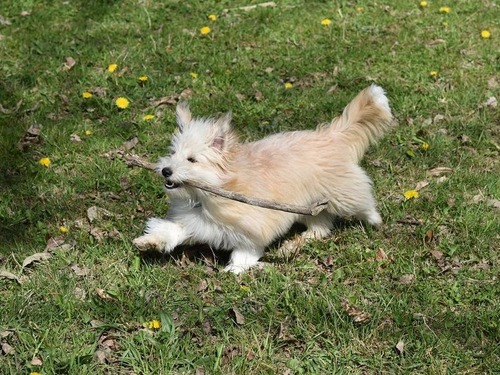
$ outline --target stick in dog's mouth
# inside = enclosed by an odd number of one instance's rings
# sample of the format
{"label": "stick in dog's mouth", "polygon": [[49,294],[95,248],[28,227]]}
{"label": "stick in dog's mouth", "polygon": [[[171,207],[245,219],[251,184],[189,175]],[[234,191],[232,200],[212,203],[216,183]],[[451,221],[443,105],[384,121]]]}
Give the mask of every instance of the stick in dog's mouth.
{"label": "stick in dog's mouth", "polygon": [[[182,183],[211,193],[225,198],[234,200],[243,203],[259,207],[293,213],[305,215],[315,216],[327,208],[329,201],[327,200],[320,201],[310,206],[299,206],[284,204],[272,201],[249,197],[236,193],[200,184],[193,181],[185,181]],[[124,160],[128,166],[136,166],[153,171],[156,171],[155,164],[143,160],[138,156],[134,154],[128,154],[122,152],[115,155]],[[164,186],[168,189],[174,189],[179,187],[182,185],[166,178]]]}

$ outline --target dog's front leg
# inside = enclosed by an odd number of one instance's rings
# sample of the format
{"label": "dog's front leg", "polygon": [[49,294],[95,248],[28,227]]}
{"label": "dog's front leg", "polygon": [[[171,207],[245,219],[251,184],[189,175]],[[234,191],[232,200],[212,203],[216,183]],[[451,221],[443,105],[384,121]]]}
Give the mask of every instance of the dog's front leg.
{"label": "dog's front leg", "polygon": [[150,218],[147,223],[147,227],[144,235],[133,240],[133,243],[139,250],[144,251],[152,249],[157,251],[169,253],[177,246],[183,243],[187,238],[186,232],[182,225],[173,221],[156,218]]}
{"label": "dog's front leg", "polygon": [[265,250],[258,248],[253,249],[243,248],[236,248],[232,251],[229,263],[224,270],[227,272],[231,272],[237,274],[239,274],[255,266],[259,263],[258,261],[262,256]]}

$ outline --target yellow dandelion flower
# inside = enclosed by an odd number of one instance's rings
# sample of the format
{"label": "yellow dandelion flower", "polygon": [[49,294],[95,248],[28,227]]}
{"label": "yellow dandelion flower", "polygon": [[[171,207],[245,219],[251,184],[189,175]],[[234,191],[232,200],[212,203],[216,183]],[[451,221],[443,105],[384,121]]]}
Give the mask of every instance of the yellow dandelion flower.
{"label": "yellow dandelion flower", "polygon": [[124,97],[118,97],[115,102],[116,106],[120,108],[121,109],[126,109],[129,105],[130,103],[128,99]]}
{"label": "yellow dandelion flower", "polygon": [[444,7],[440,7],[439,10],[440,13],[449,13],[451,12],[451,8],[447,6],[442,6]]}
{"label": "yellow dandelion flower", "polygon": [[118,67],[117,64],[114,63],[109,65],[107,71],[108,69],[108,72],[112,73],[116,71],[117,67]]}
{"label": "yellow dandelion flower", "polygon": [[484,39],[488,39],[492,36],[491,35],[490,31],[485,29],[481,31],[481,37]]}
{"label": "yellow dandelion flower", "polygon": [[89,99],[93,97],[93,94],[87,91],[86,91],[82,93],[82,97],[85,99]]}
{"label": "yellow dandelion flower", "polygon": [[191,72],[190,74],[193,79],[196,79],[198,76],[198,74],[194,72]]}
{"label": "yellow dandelion flower", "polygon": [[63,234],[67,233],[70,230],[65,226],[60,226],[59,228],[59,232]]}
{"label": "yellow dandelion flower", "polygon": [[362,12],[364,9],[364,7],[360,6],[358,6],[355,8],[357,12]]}
{"label": "yellow dandelion flower", "polygon": [[141,75],[143,76],[138,77],[138,80],[141,82],[146,82],[148,79],[149,78],[145,75]]}
{"label": "yellow dandelion flower", "polygon": [[409,190],[404,192],[404,196],[406,200],[415,199],[419,197],[419,195],[418,191],[414,190]]}
{"label": "yellow dandelion flower", "polygon": [[210,27],[206,26],[205,26],[200,29],[200,33],[203,35],[206,35],[210,33],[211,31]]}
{"label": "yellow dandelion flower", "polygon": [[148,323],[148,328],[151,329],[156,329],[156,330],[160,328],[161,326],[161,322],[157,320],[153,320],[149,322]]}
{"label": "yellow dandelion flower", "polygon": [[326,18],[321,21],[321,25],[326,26],[330,25],[331,24],[331,20]]}
{"label": "yellow dandelion flower", "polygon": [[90,130],[86,130],[85,133],[86,136],[89,136],[93,134],[94,133]]}
{"label": "yellow dandelion flower", "polygon": [[44,167],[48,168],[51,164],[51,160],[47,157],[46,157],[39,159],[39,164]]}
{"label": "yellow dandelion flower", "polygon": [[41,375],[41,373],[37,372],[30,372],[30,375]]}
{"label": "yellow dandelion flower", "polygon": [[432,77],[436,77],[438,75],[438,71],[432,71],[428,74]]}
{"label": "yellow dandelion flower", "polygon": [[291,89],[293,86],[294,85],[290,82],[286,82],[284,85],[285,88],[287,89]]}
{"label": "yellow dandelion flower", "polygon": [[430,145],[427,143],[425,142],[421,144],[420,147],[422,150],[427,151],[429,149]]}
{"label": "yellow dandelion flower", "polygon": [[421,6],[419,7],[426,7],[428,6],[428,2],[426,1],[421,1],[419,5]]}
{"label": "yellow dandelion flower", "polygon": [[145,121],[149,121],[154,119],[155,116],[151,114],[147,114],[143,116],[143,120]]}
{"label": "yellow dandelion flower", "polygon": [[208,19],[212,21],[216,21],[217,17],[215,14],[210,14],[208,17]]}

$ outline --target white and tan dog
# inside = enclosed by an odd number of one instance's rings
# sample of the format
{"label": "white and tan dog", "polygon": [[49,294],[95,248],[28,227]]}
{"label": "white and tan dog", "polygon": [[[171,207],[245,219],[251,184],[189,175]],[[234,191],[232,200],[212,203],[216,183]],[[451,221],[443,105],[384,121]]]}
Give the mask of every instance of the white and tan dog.
{"label": "white and tan dog", "polygon": [[[356,218],[375,226],[382,223],[372,191],[372,181],[358,164],[368,147],[383,135],[393,122],[388,100],[382,88],[373,84],[361,92],[344,110],[341,116],[313,130],[278,133],[255,142],[241,143],[230,127],[231,115],[227,114],[217,119],[193,118],[186,104],[177,105],[178,130],[173,135],[170,155],[160,159],[156,169],[165,177],[165,188],[171,202],[166,219],[152,218],[148,220],[146,234],[135,239],[134,243],[140,250],[153,249],[168,253],[181,244],[205,243],[215,248],[232,251],[227,271],[240,273],[257,264],[267,246],[288,232],[296,221],[305,224],[307,230],[300,235],[302,239],[320,239],[330,235],[334,217]],[[230,200],[189,186],[183,181],[198,181],[204,184],[252,197],[301,206],[307,206],[325,199],[329,201],[327,209],[316,216],[308,216],[261,208]]]}

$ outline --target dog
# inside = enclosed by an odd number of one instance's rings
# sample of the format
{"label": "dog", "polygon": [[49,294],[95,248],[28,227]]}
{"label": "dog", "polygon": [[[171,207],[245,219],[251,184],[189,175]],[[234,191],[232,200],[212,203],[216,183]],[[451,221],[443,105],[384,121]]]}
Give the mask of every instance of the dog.
{"label": "dog", "polygon": [[[330,123],[320,125],[314,130],[295,131],[278,133],[254,142],[242,143],[232,129],[230,112],[218,118],[193,118],[187,103],[178,103],[176,110],[178,128],[173,135],[169,156],[161,158],[156,165],[156,171],[165,178],[165,190],[171,201],[166,218],[149,218],[145,234],[132,241],[139,250],[154,249],[167,254],[179,245],[203,243],[217,249],[231,251],[230,260],[225,270],[238,274],[256,265],[269,245],[287,233],[295,223],[303,223],[307,228],[299,237],[299,243],[312,239],[323,239],[331,233],[334,217],[355,218],[377,227],[383,224],[372,191],[372,181],[359,164],[369,145],[375,143],[394,123],[388,100],[381,86],[371,85],[359,93],[346,107],[341,115]],[[258,207],[218,196],[191,186],[185,181],[197,181],[210,186],[251,197],[289,204],[307,206],[322,200],[328,200],[327,208],[316,216],[296,214]]]}

